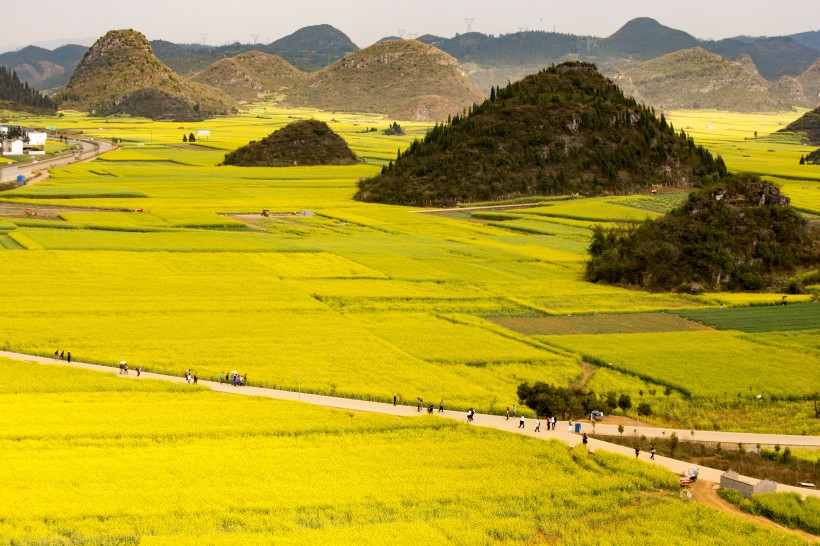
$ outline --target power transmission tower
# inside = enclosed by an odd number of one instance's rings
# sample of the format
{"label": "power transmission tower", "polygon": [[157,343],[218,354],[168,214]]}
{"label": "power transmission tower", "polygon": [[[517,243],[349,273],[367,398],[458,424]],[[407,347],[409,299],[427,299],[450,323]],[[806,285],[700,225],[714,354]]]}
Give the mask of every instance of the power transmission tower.
{"label": "power transmission tower", "polygon": [[398,34],[401,39],[403,39],[404,38],[405,30],[406,29],[398,29]]}
{"label": "power transmission tower", "polygon": [[201,34],[202,40],[202,45],[206,45],[206,40],[208,35],[207,33],[203,33]]}
{"label": "power transmission tower", "polygon": [[254,44],[258,43],[258,40],[259,34],[252,34],[252,43]]}
{"label": "power transmission tower", "polygon": [[474,18],[465,18],[465,20],[467,28],[467,33],[470,33],[472,28],[472,25],[474,21]]}
{"label": "power transmission tower", "polygon": [[412,40],[416,38],[419,35],[416,33],[408,33],[408,38]]}

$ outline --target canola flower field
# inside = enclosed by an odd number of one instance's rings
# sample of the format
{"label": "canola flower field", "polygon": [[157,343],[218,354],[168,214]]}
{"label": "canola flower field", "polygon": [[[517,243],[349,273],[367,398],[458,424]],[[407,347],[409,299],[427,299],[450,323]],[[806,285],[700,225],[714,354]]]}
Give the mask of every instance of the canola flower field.
{"label": "canola flower field", "polygon": [[0,359],[0,377],[26,380],[0,382],[0,407],[5,418],[0,438],[4,464],[0,468],[4,494],[0,498],[0,541],[4,544],[351,544],[529,544],[546,542],[568,544],[802,544],[802,540],[679,498],[677,476],[649,463],[598,450],[592,457],[582,444],[571,450],[564,444],[478,428],[426,415],[412,418],[363,414],[272,400],[224,395],[191,385],[116,376],[58,366],[45,366]]}
{"label": "canola flower field", "polygon": [[[591,326],[599,313],[628,324],[633,314],[675,311],[682,314],[779,303],[778,294],[651,294],[586,283],[580,279],[591,225],[633,221],[656,216],[680,201],[679,194],[561,200],[547,199],[529,209],[420,214],[406,208],[352,202],[357,180],[371,175],[428,128],[424,124],[403,123],[407,136],[386,136],[380,132],[390,122],[376,116],[279,109],[264,104],[236,117],[184,124],[125,118],[95,118],[69,112],[59,118],[21,118],[28,125],[57,126],[59,131],[121,141],[121,148],[90,162],[53,170],[48,180],[1,194],[0,201],[73,207],[52,219],[0,218],[0,237],[6,282],[0,286],[0,347],[48,356],[55,350],[71,350],[76,359],[112,365],[124,359],[152,371],[180,374],[188,368],[211,380],[229,369],[249,374],[252,384],[379,400],[446,399],[449,407],[499,412],[516,401],[517,384],[543,380],[641,396],[653,405],[655,422],[677,424],[696,407],[710,426],[816,433],[820,428],[806,411],[811,383],[798,361],[816,357],[809,342],[780,342],[770,358],[758,359],[764,341],[726,332],[715,347],[713,331],[616,335],[617,343],[604,343]],[[217,166],[226,152],[292,121],[310,117],[327,121],[365,162],[347,167],[246,168]],[[671,120],[725,155],[730,168],[741,168],[746,145],[775,147],[778,161],[766,164],[771,176],[791,176],[794,140],[766,136],[789,119],[789,115],[744,117],[727,113],[670,113]],[[491,320],[571,316],[576,323],[589,315],[588,336],[522,335]],[[770,388],[756,390],[756,380],[744,376],[731,388],[714,384],[753,370],[763,374],[782,360],[785,364]],[[758,418],[735,420],[737,408],[747,407],[750,416],[786,405],[798,418],[777,425]],[[194,143],[182,143],[182,136],[203,129],[211,132]],[[718,117],[717,131],[701,128],[707,118]],[[584,373],[583,358],[599,364],[591,375]],[[111,212],[82,212],[77,207],[103,207]],[[789,296],[792,303],[811,301],[812,296]],[[746,144],[752,125],[760,136]],[[794,194],[795,206],[811,204]],[[755,323],[757,307],[750,307],[749,320]],[[687,354],[698,351],[696,366]],[[732,390],[732,407],[724,400]]]}

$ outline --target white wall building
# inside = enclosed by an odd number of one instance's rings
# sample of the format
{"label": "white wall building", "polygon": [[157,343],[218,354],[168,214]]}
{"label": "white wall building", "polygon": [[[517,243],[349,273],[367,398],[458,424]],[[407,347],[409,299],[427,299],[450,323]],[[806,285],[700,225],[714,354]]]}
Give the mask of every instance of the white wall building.
{"label": "white wall building", "polygon": [[27,132],[28,138],[29,139],[28,146],[46,146],[47,132]]}
{"label": "white wall building", "polygon": [[2,141],[2,155],[24,155],[23,147],[23,143],[22,139],[17,139],[15,140],[10,140]]}

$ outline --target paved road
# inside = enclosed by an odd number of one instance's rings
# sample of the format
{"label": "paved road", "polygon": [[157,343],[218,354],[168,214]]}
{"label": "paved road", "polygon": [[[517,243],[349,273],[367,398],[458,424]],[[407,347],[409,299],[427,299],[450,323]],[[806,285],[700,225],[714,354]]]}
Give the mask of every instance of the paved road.
{"label": "paved road", "polygon": [[[256,387],[237,387],[212,381],[201,380],[197,383],[218,392],[250,396],[256,396],[295,401],[335,408],[412,417],[425,417],[427,412],[418,413],[416,406],[395,406],[385,403],[342,398]],[[554,438],[573,446],[581,442],[580,435],[568,432],[568,422],[556,423],[556,430],[547,432],[542,423],[542,432],[534,432],[535,419],[525,419],[525,429],[519,429],[519,420],[511,417],[508,421],[504,416],[476,414],[472,425],[545,439]],[[67,365],[66,362],[52,358],[0,351],[0,357],[42,364]],[[603,449],[634,457],[634,449],[593,439],[589,439],[590,450]],[[690,467],[690,463],[656,455],[654,463],[665,467],[681,475]],[[809,439],[813,442],[818,441],[817,437],[778,435],[752,435],[765,437],[767,441],[760,443],[788,445],[791,439]],[[723,471],[698,465],[700,478],[718,484]],[[119,372],[118,368],[72,361],[70,366],[114,374]],[[157,379],[181,383],[186,381],[183,377],[143,372],[140,378]],[[810,495],[820,497],[820,490],[812,490],[778,484],[778,491],[793,491],[805,496]],[[436,410],[435,415],[467,422],[465,412],[445,411],[440,413]],[[740,433],[723,433],[718,431],[712,434],[733,438]],[[649,460],[649,453],[641,453],[640,458]],[[758,483],[756,478],[744,478],[751,483]],[[136,380],[136,374],[132,371],[128,378]],[[730,444],[730,439],[718,440]],[[820,444],[813,443],[801,445],[815,446]],[[596,431],[601,432],[600,425],[596,425]],[[696,431],[696,438],[703,432]],[[584,423],[583,427],[589,427],[589,423]],[[654,429],[668,431],[672,429]]]}
{"label": "paved road", "polygon": [[[27,163],[18,165],[14,165],[0,169],[0,182],[13,181],[21,174],[29,178],[32,172],[37,171],[41,171],[52,167],[68,165],[73,163],[92,160],[101,154],[111,150],[115,147],[109,142],[84,139],[77,141],[82,145],[82,151],[77,158],[74,153],[69,153],[50,159],[38,160],[37,163]],[[0,164],[4,161],[0,158]],[[75,141],[70,141],[68,143],[74,143]]]}

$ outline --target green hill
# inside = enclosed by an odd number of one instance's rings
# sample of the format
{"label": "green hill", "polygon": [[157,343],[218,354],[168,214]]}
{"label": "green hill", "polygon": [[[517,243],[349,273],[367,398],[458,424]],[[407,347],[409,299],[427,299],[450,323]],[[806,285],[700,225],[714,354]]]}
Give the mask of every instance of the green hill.
{"label": "green hill", "polygon": [[768,288],[784,289],[784,277],[797,270],[816,268],[820,263],[820,246],[807,221],[789,206],[789,198],[782,195],[776,187],[752,175],[733,175],[707,185],[690,195],[685,203],[659,219],[626,228],[595,228],[590,246],[590,258],[586,270],[586,280],[664,291],[699,285],[705,289],[758,290]]}
{"label": "green hill", "polygon": [[258,99],[261,95],[268,95],[285,91],[305,76],[297,69],[279,57],[256,51],[251,51],[234,57],[219,60],[191,78],[192,81],[208,85],[221,90],[230,97],[236,100],[251,102]]}
{"label": "green hill", "polygon": [[334,133],[326,123],[315,120],[301,120],[289,124],[273,133],[259,142],[252,142],[226,155],[222,165],[247,166],[267,166],[274,167],[328,165],[348,165],[361,162],[350,149],[344,139]]}
{"label": "green hill", "polygon": [[742,64],[709,52],[699,47],[668,54],[658,58],[628,66],[616,72],[608,74],[626,93],[661,110],[688,109],[712,109],[742,112],[778,111],[790,109],[794,102],[787,102],[771,94],[768,89],[769,84],[760,76],[751,72]]}
{"label": "green hill", "polygon": [[346,34],[330,25],[323,24],[301,28],[292,34],[275,41],[264,47],[263,51],[283,58],[301,71],[310,72],[316,71],[326,67],[332,63],[351,53],[360,50]]}
{"label": "green hill", "polygon": [[697,39],[685,32],[661,25],[658,21],[646,17],[642,17],[631,20],[609,37],[600,41],[599,48],[599,54],[606,53],[610,55],[640,59],[649,59],[661,56],[675,51],[697,47],[699,43]]}
{"label": "green hill", "polygon": [[285,103],[290,106],[311,107],[334,111],[373,112],[385,114],[396,120],[440,121],[484,99],[485,95],[463,74],[456,59],[433,47],[414,40],[399,40],[378,43],[349,55],[318,72],[310,74],[301,84],[288,91]]}
{"label": "green hill", "polygon": [[618,87],[588,63],[567,63],[545,70],[491,93],[490,99],[472,109],[467,116],[455,116],[450,123],[438,125],[377,176],[361,182],[356,198],[365,201],[421,206],[445,206],[467,201],[484,201],[513,196],[566,194],[572,192],[587,194],[623,193],[648,189],[653,184],[687,186],[698,183],[701,176],[722,174],[726,171],[721,159],[715,161],[709,153],[656,117],[653,111],[624,96]]}
{"label": "green hill", "polygon": [[808,112],[795,121],[790,124],[786,127],[780,130],[780,132],[801,132],[805,134],[805,140],[808,144],[815,145],[820,145],[820,106],[814,110]]}
{"label": "green hill", "polygon": [[102,115],[123,113],[155,119],[165,118],[194,120],[231,112],[235,107],[235,103],[220,91],[200,84],[190,82],[179,76],[155,57],[145,36],[133,30],[117,30],[109,32],[92,46],[85,55],[61,94],[63,108],[90,111]]}

